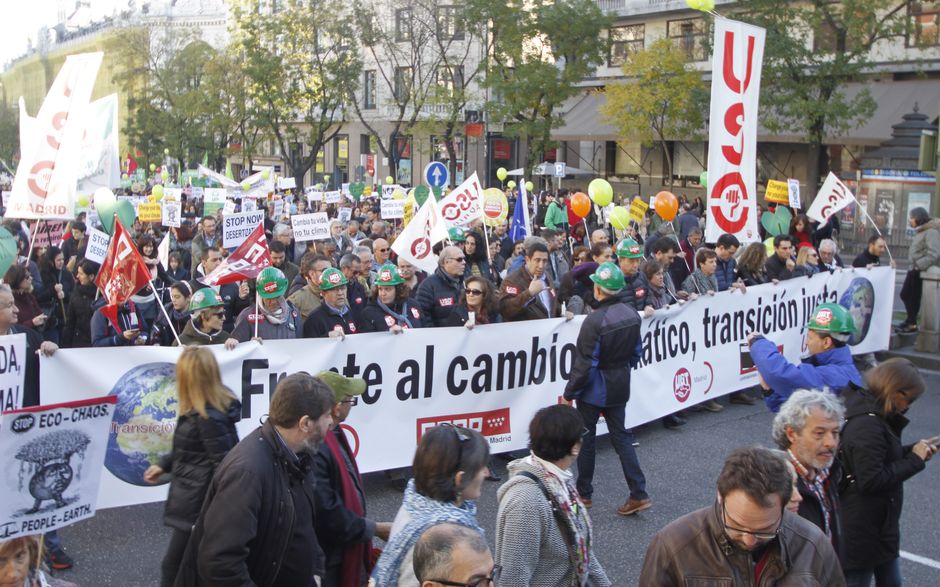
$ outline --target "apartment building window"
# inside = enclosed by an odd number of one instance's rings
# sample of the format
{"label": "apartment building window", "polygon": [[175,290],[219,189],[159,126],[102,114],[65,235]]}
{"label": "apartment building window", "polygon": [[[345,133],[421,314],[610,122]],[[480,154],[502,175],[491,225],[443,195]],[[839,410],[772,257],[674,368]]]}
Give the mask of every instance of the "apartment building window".
{"label": "apartment building window", "polygon": [[396,68],[394,76],[394,90],[395,98],[399,101],[406,101],[411,90],[412,74],[412,68],[408,66]]}
{"label": "apartment building window", "polygon": [[349,146],[348,135],[342,134],[334,137],[334,144],[335,162],[334,166],[340,173],[342,177],[340,182],[344,182],[348,180],[349,161]]}
{"label": "apartment building window", "polygon": [[368,110],[369,109],[376,109],[376,70],[364,70],[363,89],[363,108]]}
{"label": "apartment building window", "polygon": [[437,35],[444,40],[462,40],[464,36],[463,26],[461,20],[460,6],[446,5],[436,7]]}
{"label": "apartment building window", "polygon": [[912,2],[908,8],[911,21],[911,32],[906,43],[910,47],[931,47],[940,45],[940,0],[930,2]]}
{"label": "apartment building window", "polygon": [[395,11],[395,37],[397,42],[404,42],[412,40],[412,12],[411,8],[400,8]]}
{"label": "apartment building window", "polygon": [[704,61],[707,57],[706,45],[708,29],[706,22],[702,17],[667,21],[667,35],[673,43],[684,51],[690,61]]}
{"label": "apartment building window", "polygon": [[464,85],[463,72],[462,66],[439,66],[436,71],[435,82],[441,92],[451,96],[457,91],[462,90]]}
{"label": "apartment building window", "polygon": [[631,54],[643,50],[645,39],[645,24],[638,24],[614,27],[609,30],[609,36],[611,41],[608,65],[612,67],[619,67],[623,65]]}

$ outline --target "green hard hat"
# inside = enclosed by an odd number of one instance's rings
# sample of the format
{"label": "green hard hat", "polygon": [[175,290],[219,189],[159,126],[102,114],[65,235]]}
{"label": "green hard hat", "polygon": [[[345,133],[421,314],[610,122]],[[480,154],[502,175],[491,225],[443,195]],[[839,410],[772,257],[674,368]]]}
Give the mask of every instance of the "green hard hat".
{"label": "green hard hat", "polygon": [[222,307],[224,303],[220,295],[214,290],[208,287],[204,287],[196,291],[191,297],[188,310],[192,313],[205,309],[215,307]]}
{"label": "green hard hat", "polygon": [[617,244],[616,251],[617,257],[635,259],[644,257],[643,248],[634,240],[629,238],[625,238]]}
{"label": "green hard hat", "polygon": [[262,270],[257,279],[256,286],[257,294],[263,299],[272,299],[285,295],[289,285],[287,278],[281,270],[272,266]]}
{"label": "green hard hat", "polygon": [[610,262],[606,262],[597,267],[596,272],[589,277],[595,284],[607,290],[614,291],[619,291],[625,287],[625,281],[623,273],[616,263]]}
{"label": "green hard hat", "polygon": [[854,333],[856,329],[852,316],[844,307],[837,303],[825,303],[819,305],[814,309],[810,320],[806,327],[811,330],[839,334]]}
{"label": "green hard hat", "polygon": [[456,227],[452,227],[448,229],[449,240],[456,242],[466,242],[466,237],[465,232],[460,228]]}
{"label": "green hard hat", "polygon": [[329,291],[338,287],[347,285],[348,281],[344,274],[338,269],[330,267],[323,271],[321,277],[320,288],[321,292]]}
{"label": "green hard hat", "polygon": [[377,286],[396,286],[405,282],[404,280],[400,275],[394,265],[389,263],[385,264],[379,269],[377,277],[374,283]]}

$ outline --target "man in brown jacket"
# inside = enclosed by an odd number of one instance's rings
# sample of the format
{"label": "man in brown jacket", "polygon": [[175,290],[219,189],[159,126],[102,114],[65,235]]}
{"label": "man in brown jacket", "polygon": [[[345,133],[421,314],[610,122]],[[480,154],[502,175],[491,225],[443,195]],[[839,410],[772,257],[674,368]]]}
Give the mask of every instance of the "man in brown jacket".
{"label": "man in brown jacket", "polygon": [[647,551],[640,579],[640,586],[691,585],[700,580],[709,584],[748,585],[822,585],[838,587],[846,585],[836,554],[829,540],[815,525],[784,509],[792,492],[793,480],[784,460],[765,448],[740,448],[729,454],[718,480],[718,497],[716,503],[675,520],[655,535]]}
{"label": "man in brown jacket", "polygon": [[560,317],[560,309],[554,289],[550,285],[546,271],[549,258],[548,246],[542,241],[535,240],[528,243],[525,249],[525,265],[507,275],[501,286],[500,297],[500,312],[504,321],[520,321]]}

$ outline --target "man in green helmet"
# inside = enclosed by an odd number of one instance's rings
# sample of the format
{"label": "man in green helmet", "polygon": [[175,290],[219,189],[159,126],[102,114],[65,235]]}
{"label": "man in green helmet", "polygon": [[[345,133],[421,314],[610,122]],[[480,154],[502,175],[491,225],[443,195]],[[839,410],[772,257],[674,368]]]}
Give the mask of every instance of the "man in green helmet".
{"label": "man in green helmet", "polygon": [[633,444],[633,433],[625,428],[625,408],[630,396],[631,371],[641,357],[640,317],[633,306],[621,302],[617,294],[626,286],[623,273],[617,265],[609,261],[599,265],[592,277],[596,307],[582,323],[570,376],[564,392],[565,401],[577,401],[576,406],[584,419],[586,430],[578,460],[578,475],[576,486],[584,504],[590,508],[592,504],[596,425],[602,412],[609,428],[611,442],[620,459],[622,469],[630,491],[628,500],[617,510],[620,515],[633,515],[652,506],[646,490],[645,481]]}
{"label": "man in green helmet", "polygon": [[776,344],[755,332],[748,336],[751,357],[760,375],[766,406],[775,413],[794,391],[801,389],[827,389],[836,395],[851,385],[863,386],[862,377],[855,366],[847,343],[856,329],[850,312],[837,303],[825,303],[817,306],[813,311],[807,327],[806,345],[810,356],[799,364],[789,363],[778,350]]}
{"label": "man in green helmet", "polygon": [[320,289],[323,299],[323,303],[311,313],[304,323],[303,328],[303,338],[319,338],[323,337],[338,338],[344,338],[346,334],[354,334],[360,331],[357,314],[351,308],[347,299],[347,290],[348,280],[341,270],[333,268],[327,268],[321,275]]}
{"label": "man in green helmet", "polygon": [[246,308],[239,314],[231,335],[242,343],[256,337],[265,340],[288,339],[301,338],[302,320],[298,309],[285,298],[289,283],[287,278],[281,270],[272,266],[261,270],[256,281],[256,292],[260,300],[259,306]]}

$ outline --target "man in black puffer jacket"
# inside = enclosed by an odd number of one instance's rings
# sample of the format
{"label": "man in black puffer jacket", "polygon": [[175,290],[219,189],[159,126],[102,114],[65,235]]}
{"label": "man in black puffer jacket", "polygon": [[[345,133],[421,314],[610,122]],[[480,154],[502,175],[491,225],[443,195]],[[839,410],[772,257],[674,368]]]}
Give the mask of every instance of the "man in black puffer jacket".
{"label": "man in black puffer jacket", "polygon": [[195,526],[175,583],[176,587],[254,585],[260,587],[310,586],[325,573],[324,555],[314,531],[315,516],[314,479],[311,469],[313,457],[332,422],[333,393],[326,384],[306,373],[295,373],[281,380],[273,393],[268,420],[230,451],[217,470]]}
{"label": "man in black puffer jacket", "polygon": [[446,326],[450,315],[456,307],[463,289],[463,277],[466,264],[466,259],[462,250],[455,246],[445,246],[441,252],[437,270],[423,281],[418,287],[416,298],[421,311],[424,315],[426,321],[431,321],[435,327]]}

